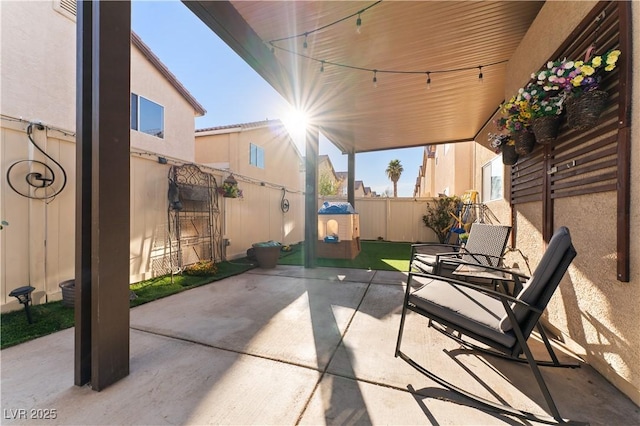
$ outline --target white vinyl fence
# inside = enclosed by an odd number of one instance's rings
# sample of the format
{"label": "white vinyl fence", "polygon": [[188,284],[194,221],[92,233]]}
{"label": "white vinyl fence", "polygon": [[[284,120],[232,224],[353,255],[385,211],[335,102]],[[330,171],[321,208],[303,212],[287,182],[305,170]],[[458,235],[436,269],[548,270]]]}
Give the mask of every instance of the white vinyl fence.
{"label": "white vinyl fence", "polygon": [[[435,233],[424,225],[422,217],[426,212],[427,203],[431,198],[416,199],[412,198],[356,198],[354,207],[359,216],[361,239],[366,240],[384,239],[389,241],[406,242],[438,242]],[[319,202],[319,208],[324,201],[335,201],[344,202],[344,199],[322,198]]]}
{"label": "white vinyl fence", "polygon": [[[0,219],[10,222],[0,233],[0,304],[2,311],[21,308],[8,294],[14,288],[27,285],[37,288],[33,294],[34,304],[60,299],[59,282],[74,278],[75,248],[75,139],[70,132],[47,129],[34,131],[34,140],[64,167],[67,177],[65,189],[50,199],[37,199],[21,196],[12,189],[7,174],[12,165],[25,160],[39,161],[54,168],[50,160],[41,155],[28,140],[24,123],[3,120],[0,155],[2,179],[0,187]],[[304,240],[304,194],[296,188],[283,189],[279,186],[238,178],[238,186],[243,190],[243,198],[218,198],[216,238],[222,246],[220,258],[229,260],[244,256],[253,243],[272,240],[287,244],[299,243]],[[135,282],[166,273],[168,260],[176,256],[169,239],[171,218],[168,199],[168,179],[171,166],[181,164],[160,164],[156,155],[142,155],[134,152],[131,157],[130,282]],[[435,234],[421,223],[428,199],[396,198],[362,198],[356,200],[354,207],[360,216],[361,239],[372,240],[380,238],[392,241],[436,241]],[[11,169],[12,183],[19,191],[24,185],[24,174],[42,165],[31,162],[23,162]],[[211,174],[220,185],[227,173],[199,166],[203,172]],[[326,200],[318,199],[318,208]],[[59,180],[62,172],[56,169]]]}

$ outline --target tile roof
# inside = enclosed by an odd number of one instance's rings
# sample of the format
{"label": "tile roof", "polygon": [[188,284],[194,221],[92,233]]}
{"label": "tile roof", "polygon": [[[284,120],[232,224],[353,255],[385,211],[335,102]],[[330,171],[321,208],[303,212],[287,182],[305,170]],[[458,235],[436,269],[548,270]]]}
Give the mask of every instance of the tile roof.
{"label": "tile roof", "polygon": [[237,129],[246,130],[246,129],[263,127],[271,125],[283,125],[280,119],[275,119],[271,120],[267,119],[267,120],[252,122],[243,123],[209,127],[208,128],[196,129],[196,133],[201,132]]}

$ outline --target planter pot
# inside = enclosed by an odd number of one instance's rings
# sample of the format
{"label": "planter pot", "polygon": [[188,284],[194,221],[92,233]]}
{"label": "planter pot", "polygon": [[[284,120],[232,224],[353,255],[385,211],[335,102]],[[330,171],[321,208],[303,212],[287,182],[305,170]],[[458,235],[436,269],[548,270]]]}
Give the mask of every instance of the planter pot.
{"label": "planter pot", "polygon": [[60,283],[59,282],[59,286],[62,292],[62,298],[63,306],[68,307],[75,307],[75,279],[70,279],[72,280],[67,280]]}
{"label": "planter pot", "polygon": [[608,97],[608,92],[599,90],[594,90],[577,97],[569,97],[566,101],[565,106],[567,113],[567,121],[570,128],[577,130],[586,130],[595,127],[602,112],[604,111]]}
{"label": "planter pot", "polygon": [[267,269],[275,268],[280,254],[281,248],[280,244],[261,243],[257,243],[252,245],[256,259],[260,268]]}
{"label": "planter pot", "polygon": [[515,150],[515,146],[513,145],[506,145],[503,147],[502,154],[502,160],[504,165],[508,165],[510,166],[515,165],[518,159],[518,155]]}
{"label": "planter pot", "polygon": [[552,116],[546,116],[534,118],[531,122],[531,127],[535,136],[536,141],[541,144],[547,144],[552,142],[556,139],[561,121],[561,117],[557,114]]}
{"label": "planter pot", "polygon": [[515,150],[517,154],[522,155],[526,155],[532,152],[536,140],[534,134],[528,131],[523,131],[519,132],[516,132],[512,135],[515,142]]}

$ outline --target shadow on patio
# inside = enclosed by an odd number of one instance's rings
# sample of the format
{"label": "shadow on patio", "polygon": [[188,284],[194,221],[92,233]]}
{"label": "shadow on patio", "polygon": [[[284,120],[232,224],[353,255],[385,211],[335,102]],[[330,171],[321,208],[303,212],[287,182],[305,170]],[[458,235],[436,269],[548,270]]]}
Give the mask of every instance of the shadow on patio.
{"label": "shadow on patio", "polygon": [[[311,424],[523,424],[520,420],[482,412],[425,378],[402,361],[393,356],[406,277],[402,272],[323,268],[308,269],[292,266],[280,266],[270,270],[258,269],[134,308],[131,312],[131,375],[101,392],[73,386],[73,333],[70,329],[1,351],[3,424]],[[411,314],[407,323],[406,348],[417,360],[433,367],[446,379],[484,397],[544,415],[545,403],[532,384],[529,368],[461,350],[453,342],[427,328],[423,319]],[[564,417],[595,424],[637,424],[640,415],[636,406],[588,366],[576,370],[552,369],[542,370]],[[45,420],[34,415],[52,414],[55,409],[55,419]]]}

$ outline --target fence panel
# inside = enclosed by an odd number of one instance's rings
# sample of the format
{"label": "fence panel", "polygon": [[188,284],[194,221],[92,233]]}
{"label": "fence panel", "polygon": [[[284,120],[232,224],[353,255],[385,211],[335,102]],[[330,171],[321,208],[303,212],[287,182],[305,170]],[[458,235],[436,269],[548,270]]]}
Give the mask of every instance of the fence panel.
{"label": "fence panel", "polygon": [[[426,210],[427,203],[431,198],[416,199],[412,198],[356,198],[354,207],[359,215],[361,240],[375,240],[379,238],[390,241],[409,242],[437,242],[437,238],[433,232],[423,224],[422,217]],[[319,208],[324,201],[344,202],[344,199],[332,198],[320,198],[318,204]]]}

